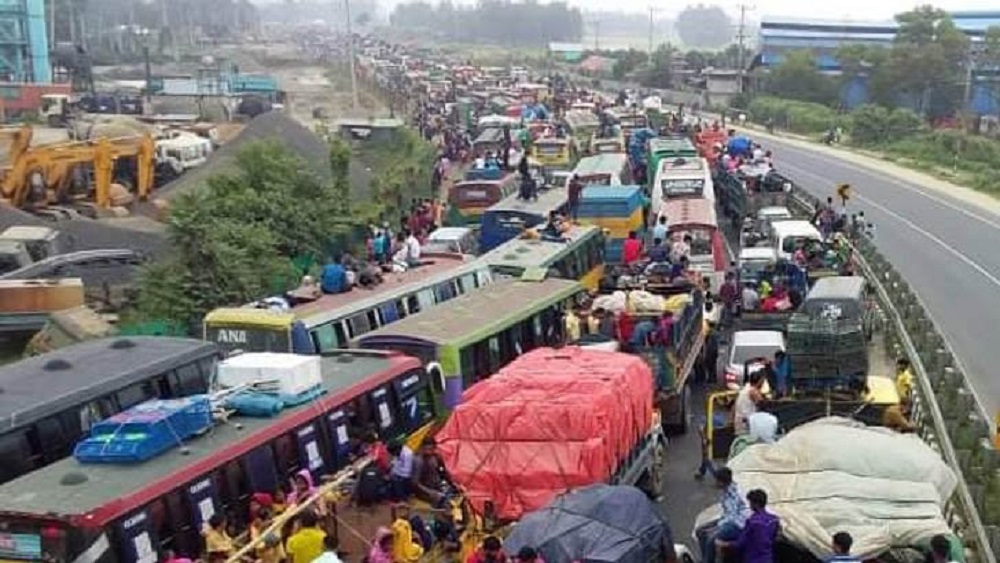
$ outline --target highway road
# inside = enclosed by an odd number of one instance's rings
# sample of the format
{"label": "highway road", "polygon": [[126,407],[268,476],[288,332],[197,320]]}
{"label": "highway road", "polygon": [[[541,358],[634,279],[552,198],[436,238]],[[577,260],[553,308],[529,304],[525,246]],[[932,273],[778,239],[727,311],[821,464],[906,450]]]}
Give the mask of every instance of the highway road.
{"label": "highway road", "polygon": [[990,421],[1000,409],[1000,351],[994,331],[1000,328],[1000,216],[933,189],[922,187],[830,154],[769,137],[760,139],[762,144],[774,151],[775,167],[804,188],[819,197],[832,196],[838,183],[850,183],[854,195],[848,205],[850,214],[862,209],[867,219],[875,223],[877,245],[917,293],[953,350],[974,389],[979,405]]}

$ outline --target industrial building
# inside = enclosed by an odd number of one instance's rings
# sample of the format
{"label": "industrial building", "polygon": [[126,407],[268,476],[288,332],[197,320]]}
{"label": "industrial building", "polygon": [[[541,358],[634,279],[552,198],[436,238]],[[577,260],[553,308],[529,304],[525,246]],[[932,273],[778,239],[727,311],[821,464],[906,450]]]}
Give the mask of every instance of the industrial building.
{"label": "industrial building", "polygon": [[[764,17],[761,22],[759,36],[759,52],[752,63],[752,67],[767,68],[779,65],[790,51],[807,50],[813,54],[821,71],[833,73],[839,72],[840,67],[835,55],[838,48],[848,44],[861,44],[890,47],[899,25],[895,22],[854,22],[793,19],[781,17]],[[994,97],[995,85],[985,83],[995,81],[996,72],[974,72],[971,105],[973,111],[981,115],[995,115],[1000,107]],[[966,33],[975,42],[981,39],[986,29],[992,26],[1000,26],[1000,12],[952,12],[951,16],[957,27]],[[865,102],[867,98],[867,89],[863,78],[846,85],[841,97],[845,106],[854,107]]]}
{"label": "industrial building", "polygon": [[0,0],[0,81],[15,83],[46,83],[51,81],[51,67],[49,57],[50,52],[46,30],[45,0]]}

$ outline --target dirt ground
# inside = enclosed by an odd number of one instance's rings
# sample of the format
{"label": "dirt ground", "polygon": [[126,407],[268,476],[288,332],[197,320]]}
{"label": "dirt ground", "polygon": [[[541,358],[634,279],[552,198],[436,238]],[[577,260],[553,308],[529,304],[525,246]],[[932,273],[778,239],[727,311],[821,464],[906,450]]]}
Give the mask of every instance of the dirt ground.
{"label": "dirt ground", "polygon": [[[314,130],[317,125],[322,124],[332,125],[339,119],[384,117],[388,115],[388,109],[380,105],[367,94],[359,93],[359,107],[354,110],[349,75],[332,80],[333,71],[326,67],[318,66],[304,66],[294,68],[270,69],[288,95],[286,111],[304,125]],[[319,111],[320,118],[315,117],[314,111]]]}

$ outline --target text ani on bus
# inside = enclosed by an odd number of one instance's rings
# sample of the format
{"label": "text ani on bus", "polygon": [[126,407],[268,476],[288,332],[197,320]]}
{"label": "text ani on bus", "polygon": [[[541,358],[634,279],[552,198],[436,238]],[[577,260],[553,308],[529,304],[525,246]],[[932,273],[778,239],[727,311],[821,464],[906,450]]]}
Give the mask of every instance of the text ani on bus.
{"label": "text ani on bus", "polygon": [[131,337],[93,340],[0,367],[0,475],[0,482],[4,482],[64,458],[71,453],[76,442],[90,429],[90,425],[146,400],[154,398],[175,398],[205,392],[212,377],[219,352],[214,345],[199,340],[164,337]]}
{"label": "text ani on bus", "polygon": [[583,287],[578,282],[556,279],[537,281],[508,280],[498,282],[489,288],[461,297],[441,306],[429,315],[418,315],[366,335],[354,341],[352,347],[398,351],[420,358],[428,367],[433,383],[439,372],[443,377],[444,407],[450,410],[458,404],[464,389],[495,372],[519,354],[538,347],[556,345],[564,341],[563,316],[583,294]]}
{"label": "text ani on bus", "polygon": [[459,295],[490,284],[492,279],[488,266],[482,263],[464,261],[460,255],[428,255],[424,256],[428,264],[404,272],[385,276],[383,283],[370,290],[356,288],[346,293],[322,296],[316,301],[296,306],[286,313],[251,307],[213,309],[204,319],[204,338],[215,343],[227,354],[238,350],[260,352],[267,351],[312,354],[344,348],[351,339],[416,313],[428,310]]}
{"label": "text ani on bus", "polygon": [[[246,530],[249,503],[254,492],[274,493],[280,485],[287,488],[294,475],[307,468],[315,483],[347,466],[364,428],[377,428],[385,443],[397,442],[428,426],[436,418],[427,374],[417,359],[395,354],[353,351],[320,357],[321,395],[299,406],[286,407],[273,417],[252,417],[235,414],[206,432],[145,461],[84,463],[71,456],[0,486],[0,529],[13,540],[6,558],[31,561],[116,563],[156,561],[168,549],[193,560],[205,551],[200,529],[213,514],[225,514],[239,533]],[[353,509],[345,503],[337,509],[342,516]],[[341,529],[342,546],[351,535]]]}
{"label": "text ani on bus", "polygon": [[574,169],[574,173],[583,185],[595,184],[609,186],[631,185],[633,181],[630,164],[627,155],[623,153],[606,153],[582,158]]}
{"label": "text ani on bus", "polygon": [[477,261],[488,265],[495,276],[501,276],[511,278],[520,278],[528,271],[534,272],[539,270],[550,277],[580,281],[586,289],[596,291],[604,274],[604,261],[605,243],[602,229],[591,225],[573,227],[563,235],[566,239],[556,241],[518,238],[505,243],[480,257]]}
{"label": "text ani on bus", "polygon": [[568,201],[568,190],[561,188],[553,188],[540,193],[537,200],[523,200],[519,194],[510,196],[487,210],[483,216],[479,242],[480,252],[487,252],[506,242],[521,236],[525,230],[537,227],[546,223],[552,213],[565,213]]}

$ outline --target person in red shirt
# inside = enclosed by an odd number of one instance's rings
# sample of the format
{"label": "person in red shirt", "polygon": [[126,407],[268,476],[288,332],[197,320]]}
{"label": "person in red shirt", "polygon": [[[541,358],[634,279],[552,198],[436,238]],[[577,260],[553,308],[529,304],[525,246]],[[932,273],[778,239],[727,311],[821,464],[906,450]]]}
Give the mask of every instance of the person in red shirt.
{"label": "person in red shirt", "polygon": [[507,557],[503,551],[501,542],[496,536],[487,536],[483,541],[482,546],[466,559],[466,563],[506,563]]}
{"label": "person in red shirt", "polygon": [[626,265],[630,265],[638,262],[642,254],[642,243],[638,238],[636,231],[630,231],[627,238],[623,244],[623,260]]}

